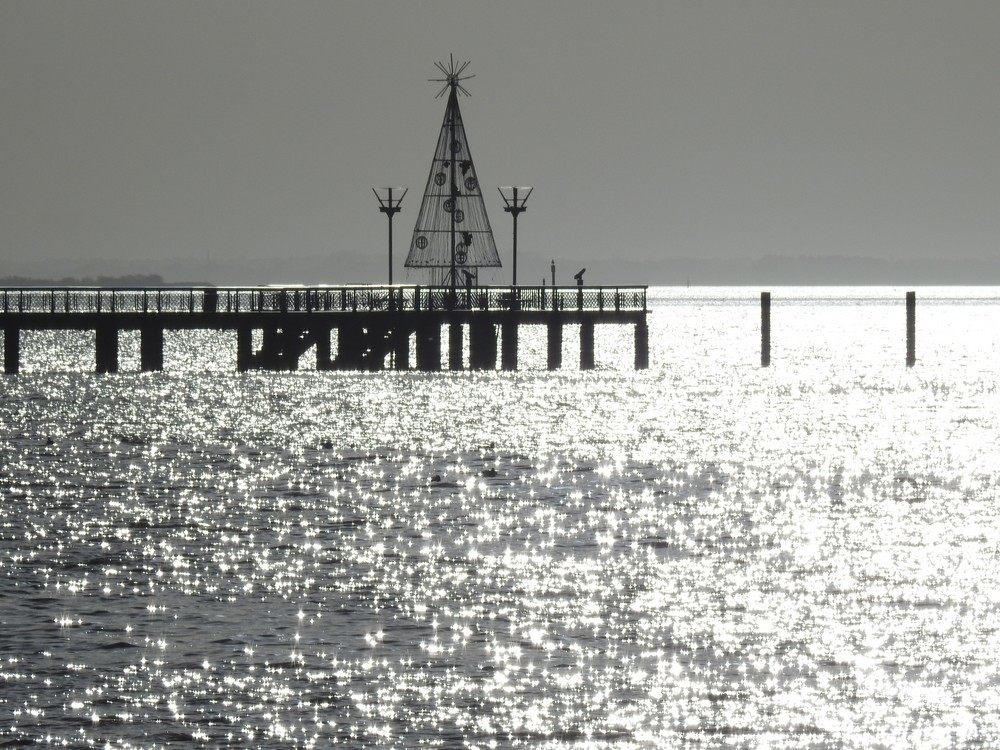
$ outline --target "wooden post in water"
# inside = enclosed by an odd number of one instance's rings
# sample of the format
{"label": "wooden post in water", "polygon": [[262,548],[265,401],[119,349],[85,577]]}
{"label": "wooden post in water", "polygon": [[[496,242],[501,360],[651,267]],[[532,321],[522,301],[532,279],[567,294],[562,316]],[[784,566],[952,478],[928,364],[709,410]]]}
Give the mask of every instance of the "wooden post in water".
{"label": "wooden post in water", "polygon": [[454,371],[463,369],[463,327],[461,323],[452,323],[448,325],[449,335],[449,369]]}
{"label": "wooden post in water", "polygon": [[559,320],[551,321],[547,324],[547,370],[557,370],[561,368],[562,362],[563,325]]}
{"label": "wooden post in water", "polygon": [[164,331],[162,327],[156,326],[147,326],[140,329],[140,365],[142,372],[163,371],[163,355]]}
{"label": "wooden post in water", "polygon": [[501,369],[511,371],[517,370],[518,366],[518,323],[512,319],[501,323]]}
{"label": "wooden post in water", "polygon": [[397,325],[393,330],[393,356],[395,369],[399,371],[404,371],[409,369],[410,344],[410,333],[409,329],[402,325]]}
{"label": "wooden post in water", "polygon": [[358,320],[353,320],[338,327],[337,349],[336,368],[340,370],[360,370],[364,368],[365,341],[365,333],[364,328]]}
{"label": "wooden post in water", "polygon": [[241,326],[237,331],[237,371],[244,372],[251,370],[254,364],[253,341],[253,329],[248,326]]}
{"label": "wooden post in water", "polygon": [[915,365],[915,293],[914,291],[908,291],[906,295],[906,367],[912,367]]}
{"label": "wooden post in water", "polygon": [[644,369],[648,369],[649,364],[648,324],[644,316],[640,321],[636,323],[634,331],[634,369],[639,370]]}
{"label": "wooden post in water", "polygon": [[594,369],[595,358],[594,355],[594,340],[595,326],[592,321],[584,321],[580,327],[580,370],[589,370]]}
{"label": "wooden post in water", "polygon": [[[268,326],[262,329],[261,342],[261,348],[257,354],[258,365],[267,370],[281,370],[282,357],[281,334],[280,329],[274,326]],[[287,303],[287,296],[283,293],[278,297],[283,304]]]}
{"label": "wooden post in water", "polygon": [[416,334],[416,345],[417,369],[426,372],[441,371],[441,325],[437,319],[432,319],[418,324]]}
{"label": "wooden post in water", "polygon": [[103,325],[96,328],[95,355],[96,372],[100,374],[109,373],[118,373],[118,356],[119,332],[117,328],[112,325]]}
{"label": "wooden post in water", "polygon": [[770,364],[770,341],[771,337],[770,324],[770,292],[761,292],[761,367],[768,367]]}
{"label": "wooden post in water", "polygon": [[320,327],[314,330],[315,343],[316,371],[327,371],[333,369],[331,339],[332,329],[329,327]]}
{"label": "wooden post in water", "polygon": [[497,340],[496,329],[493,323],[488,320],[474,320],[470,324],[470,369],[477,370],[496,370],[497,354]]}
{"label": "wooden post in water", "polygon": [[18,374],[19,370],[20,334],[20,330],[16,328],[6,328],[4,331],[4,368],[6,374]]}
{"label": "wooden post in water", "polygon": [[387,359],[390,353],[389,338],[389,332],[384,324],[380,322],[373,322],[365,327],[365,336],[362,346],[362,369],[373,372],[383,370]]}

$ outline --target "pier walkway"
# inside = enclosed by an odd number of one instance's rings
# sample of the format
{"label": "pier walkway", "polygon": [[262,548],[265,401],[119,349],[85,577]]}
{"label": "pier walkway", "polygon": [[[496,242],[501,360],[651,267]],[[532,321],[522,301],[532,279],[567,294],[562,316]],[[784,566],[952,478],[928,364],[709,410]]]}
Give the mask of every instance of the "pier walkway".
{"label": "pier walkway", "polygon": [[238,370],[295,370],[305,352],[315,348],[317,370],[354,370],[409,369],[412,346],[417,370],[433,371],[442,369],[442,339],[446,337],[447,355],[444,365],[450,369],[493,370],[499,366],[506,371],[518,369],[518,332],[521,325],[547,325],[547,364],[550,370],[562,367],[563,326],[580,325],[580,369],[594,367],[594,327],[598,324],[633,325],[636,370],[648,367],[647,287],[445,287],[398,286],[264,287],[113,288],[53,287],[0,288],[0,326],[4,335],[4,371],[10,375],[20,371],[20,332],[38,330],[95,330],[95,372],[112,373],[118,370],[119,332],[132,329],[140,331],[140,364],[142,371],[162,371],[164,331],[207,329],[235,331]]}

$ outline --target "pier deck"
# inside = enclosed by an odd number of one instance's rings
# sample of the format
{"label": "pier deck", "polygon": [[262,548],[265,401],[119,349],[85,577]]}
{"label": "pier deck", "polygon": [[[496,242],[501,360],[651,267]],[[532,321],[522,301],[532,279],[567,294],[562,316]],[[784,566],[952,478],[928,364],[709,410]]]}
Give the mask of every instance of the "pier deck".
{"label": "pier deck", "polygon": [[20,332],[35,330],[95,330],[95,370],[101,374],[118,371],[118,334],[125,329],[140,331],[140,364],[142,371],[162,371],[164,331],[206,329],[236,331],[238,370],[296,370],[301,356],[314,347],[318,370],[352,370],[409,369],[411,345],[415,347],[416,368],[427,372],[442,369],[442,329],[447,329],[447,368],[464,369],[465,325],[468,329],[468,368],[480,370],[497,369],[499,340],[500,368],[516,371],[518,330],[523,324],[548,326],[547,367],[561,368],[563,326],[580,324],[580,368],[594,367],[594,325],[601,324],[633,325],[636,370],[648,367],[647,287],[490,287],[462,288],[409,286],[110,288],[52,287],[0,288],[0,326],[4,333],[4,371],[12,375],[20,370]]}

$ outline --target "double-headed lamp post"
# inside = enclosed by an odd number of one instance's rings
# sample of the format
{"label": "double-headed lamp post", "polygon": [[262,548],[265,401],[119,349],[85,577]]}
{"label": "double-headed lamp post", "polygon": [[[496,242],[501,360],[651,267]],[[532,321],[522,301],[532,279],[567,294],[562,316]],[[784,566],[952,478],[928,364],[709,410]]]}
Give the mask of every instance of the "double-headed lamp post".
{"label": "double-headed lamp post", "polygon": [[512,275],[512,286],[517,286],[517,220],[519,215],[526,210],[526,202],[533,189],[532,187],[500,187],[498,189],[505,204],[504,210],[512,215],[513,221],[513,252]]}
{"label": "double-headed lamp post", "polygon": [[373,188],[373,192],[378,200],[380,212],[386,214],[388,218],[389,238],[389,274],[388,281],[389,285],[393,285],[392,238],[392,222],[394,215],[401,210],[401,202],[407,191],[407,188],[398,188],[389,187],[385,188]]}

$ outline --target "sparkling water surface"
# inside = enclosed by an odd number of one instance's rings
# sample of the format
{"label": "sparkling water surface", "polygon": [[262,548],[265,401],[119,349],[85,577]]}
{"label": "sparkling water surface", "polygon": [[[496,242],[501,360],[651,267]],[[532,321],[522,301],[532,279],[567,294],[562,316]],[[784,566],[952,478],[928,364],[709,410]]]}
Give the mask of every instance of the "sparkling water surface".
{"label": "sparkling water surface", "polygon": [[546,372],[544,328],[523,330],[520,371],[516,373],[235,373],[235,341],[221,333],[167,335],[165,372],[139,374],[136,337],[122,335],[122,374],[93,376],[93,334],[22,333],[22,374],[0,382],[0,745],[159,747],[924,748],[1000,746],[999,589],[1000,288],[918,288],[916,367],[906,369],[903,289],[772,289],[772,367],[759,368],[759,294],[755,289],[651,289],[650,370],[633,372],[631,327],[597,328],[597,371],[575,372],[578,333],[567,328],[562,371]]}

